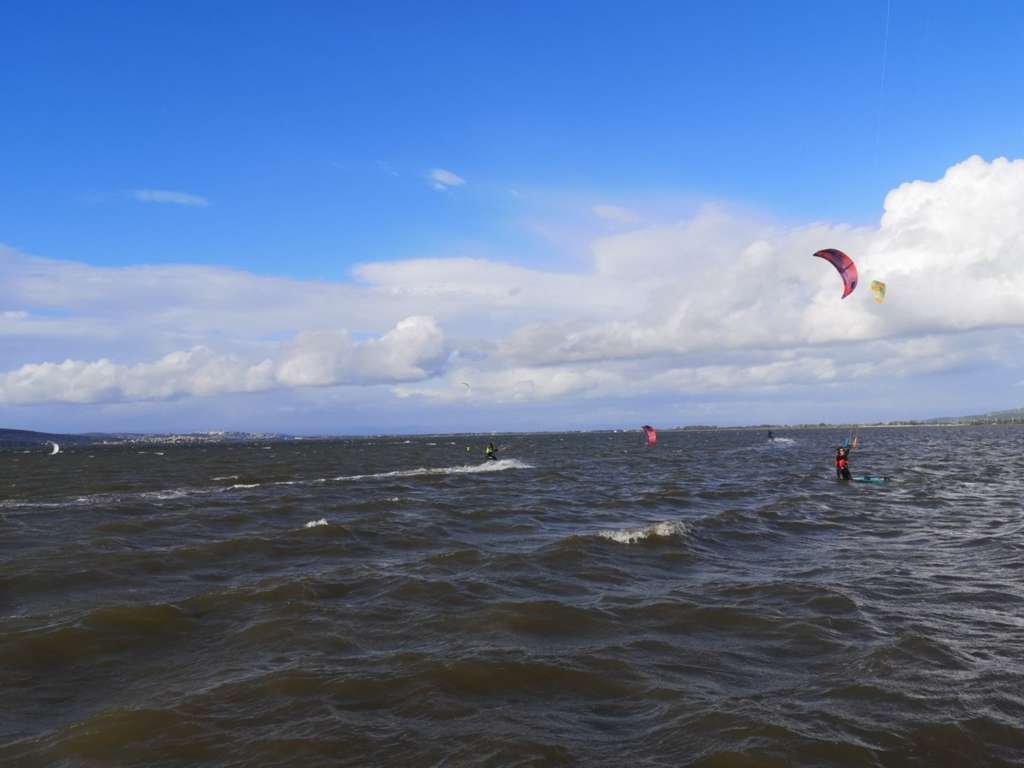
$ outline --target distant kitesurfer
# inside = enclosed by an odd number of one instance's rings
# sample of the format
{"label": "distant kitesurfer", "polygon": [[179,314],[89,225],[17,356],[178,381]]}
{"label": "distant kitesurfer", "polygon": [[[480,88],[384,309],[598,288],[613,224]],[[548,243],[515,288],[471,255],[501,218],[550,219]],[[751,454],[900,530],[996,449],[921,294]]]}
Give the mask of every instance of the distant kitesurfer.
{"label": "distant kitesurfer", "polygon": [[775,439],[772,431],[768,431],[768,440],[773,443]]}
{"label": "distant kitesurfer", "polygon": [[484,452],[485,456],[488,460],[497,460],[497,450],[492,442],[488,444],[488,445]]}
{"label": "distant kitesurfer", "polygon": [[836,466],[837,480],[842,480],[847,481],[851,479],[848,460],[849,452],[853,449],[841,446],[836,449],[835,466]]}

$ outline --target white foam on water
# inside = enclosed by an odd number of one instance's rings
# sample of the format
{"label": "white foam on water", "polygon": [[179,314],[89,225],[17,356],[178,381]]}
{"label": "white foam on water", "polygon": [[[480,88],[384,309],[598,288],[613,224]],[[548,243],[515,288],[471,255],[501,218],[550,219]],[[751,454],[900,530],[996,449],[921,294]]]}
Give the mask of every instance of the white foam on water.
{"label": "white foam on water", "polygon": [[[205,488],[183,487],[151,491],[107,493],[79,496],[61,500],[44,502],[9,500],[0,501],[0,508],[6,509],[23,508],[59,508],[69,506],[95,506],[105,504],[119,504],[135,499],[162,501],[181,499],[190,496],[199,496],[223,493],[233,490],[248,489],[270,485],[274,486],[317,485],[329,482],[388,478],[486,473],[517,469],[532,469],[534,466],[513,458],[479,464],[433,468],[422,467],[408,470],[397,470],[389,472],[359,475],[279,481],[271,483],[236,483],[229,486],[220,486]],[[237,475],[213,477],[213,481],[239,479]],[[400,502],[400,497],[390,497],[387,501]]]}
{"label": "white foam on water", "polygon": [[487,461],[480,464],[433,468],[422,467],[408,470],[397,470],[389,472],[335,477],[334,481],[350,481],[370,479],[379,479],[395,477],[410,477],[485,473],[502,471],[514,469],[532,469],[533,465],[514,459],[503,459],[495,461]]}
{"label": "white foam on water", "polygon": [[771,442],[778,444],[789,445],[795,444],[797,442],[795,439],[784,437],[775,437]]}
{"label": "white foam on water", "polygon": [[5,500],[0,502],[0,509],[16,509],[20,508],[33,509],[59,509],[69,505],[65,502],[42,502],[15,500]]}
{"label": "white foam on water", "polygon": [[[159,491],[146,492],[138,493],[137,496],[143,498],[161,500],[179,499],[188,496],[205,493],[206,489],[186,488],[178,488]],[[134,494],[124,494],[119,497],[124,499]]]}
{"label": "white foam on water", "polygon": [[323,526],[327,526],[328,524],[325,518],[321,518],[320,520],[310,521],[306,522],[304,527],[308,529],[311,528]]}
{"label": "white foam on water", "polygon": [[634,544],[652,537],[659,537],[686,536],[689,530],[688,526],[681,521],[664,521],[655,524],[643,527],[607,530],[596,532],[600,537],[623,544]]}

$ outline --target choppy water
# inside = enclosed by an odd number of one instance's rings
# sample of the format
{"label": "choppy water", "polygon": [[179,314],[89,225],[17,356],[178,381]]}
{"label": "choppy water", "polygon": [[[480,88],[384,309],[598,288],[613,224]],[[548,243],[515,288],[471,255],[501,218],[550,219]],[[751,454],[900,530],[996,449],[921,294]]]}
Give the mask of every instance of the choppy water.
{"label": "choppy water", "polygon": [[852,469],[893,476],[885,486],[839,484],[833,478],[830,449],[843,435],[815,430],[781,433],[792,441],[769,444],[759,432],[662,433],[656,449],[644,450],[639,434],[500,436],[501,462],[480,463],[481,438],[392,438],[198,447],[65,449],[60,455],[0,453],[0,764],[23,766],[463,766],[995,766],[1024,764],[1024,430],[1009,428],[864,430]]}

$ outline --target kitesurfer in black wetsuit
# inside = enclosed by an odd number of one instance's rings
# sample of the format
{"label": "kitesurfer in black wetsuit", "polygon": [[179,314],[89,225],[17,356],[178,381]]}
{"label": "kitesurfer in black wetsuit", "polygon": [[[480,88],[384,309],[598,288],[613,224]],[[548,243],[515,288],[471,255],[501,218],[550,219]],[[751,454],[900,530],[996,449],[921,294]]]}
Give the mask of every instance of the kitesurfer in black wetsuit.
{"label": "kitesurfer in black wetsuit", "polygon": [[836,449],[835,466],[836,466],[837,480],[842,480],[847,481],[851,479],[848,460],[849,452],[853,449],[841,446]]}
{"label": "kitesurfer in black wetsuit", "polygon": [[768,440],[773,443],[775,439],[772,431],[768,431]]}
{"label": "kitesurfer in black wetsuit", "polygon": [[493,460],[497,461],[497,450],[492,442],[490,442],[484,452],[486,459]]}

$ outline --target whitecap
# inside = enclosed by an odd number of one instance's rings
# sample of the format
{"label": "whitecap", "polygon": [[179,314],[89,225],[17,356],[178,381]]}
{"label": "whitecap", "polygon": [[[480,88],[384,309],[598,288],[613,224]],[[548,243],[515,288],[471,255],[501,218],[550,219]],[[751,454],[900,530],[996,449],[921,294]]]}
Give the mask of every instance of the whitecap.
{"label": "whitecap", "polygon": [[465,474],[487,473],[515,469],[532,469],[533,465],[514,459],[503,459],[495,461],[489,461],[479,464],[432,468],[423,467],[406,470],[397,470],[388,472],[334,477],[334,481],[348,481],[397,477],[408,477]]}
{"label": "whitecap", "polygon": [[[147,499],[164,500],[168,500],[177,499],[196,494],[203,493],[203,489],[185,488],[177,488],[158,491],[142,492],[137,494],[138,497]],[[121,498],[126,498],[135,494],[126,494]]]}
{"label": "whitecap", "polygon": [[321,519],[313,521],[308,521],[304,526],[306,529],[323,526],[329,525],[328,524],[325,518],[321,518]]}
{"label": "whitecap", "polygon": [[686,524],[681,521],[664,521],[649,526],[632,528],[604,530],[596,533],[600,537],[623,544],[633,544],[654,537],[660,537],[685,536],[689,530]]}

